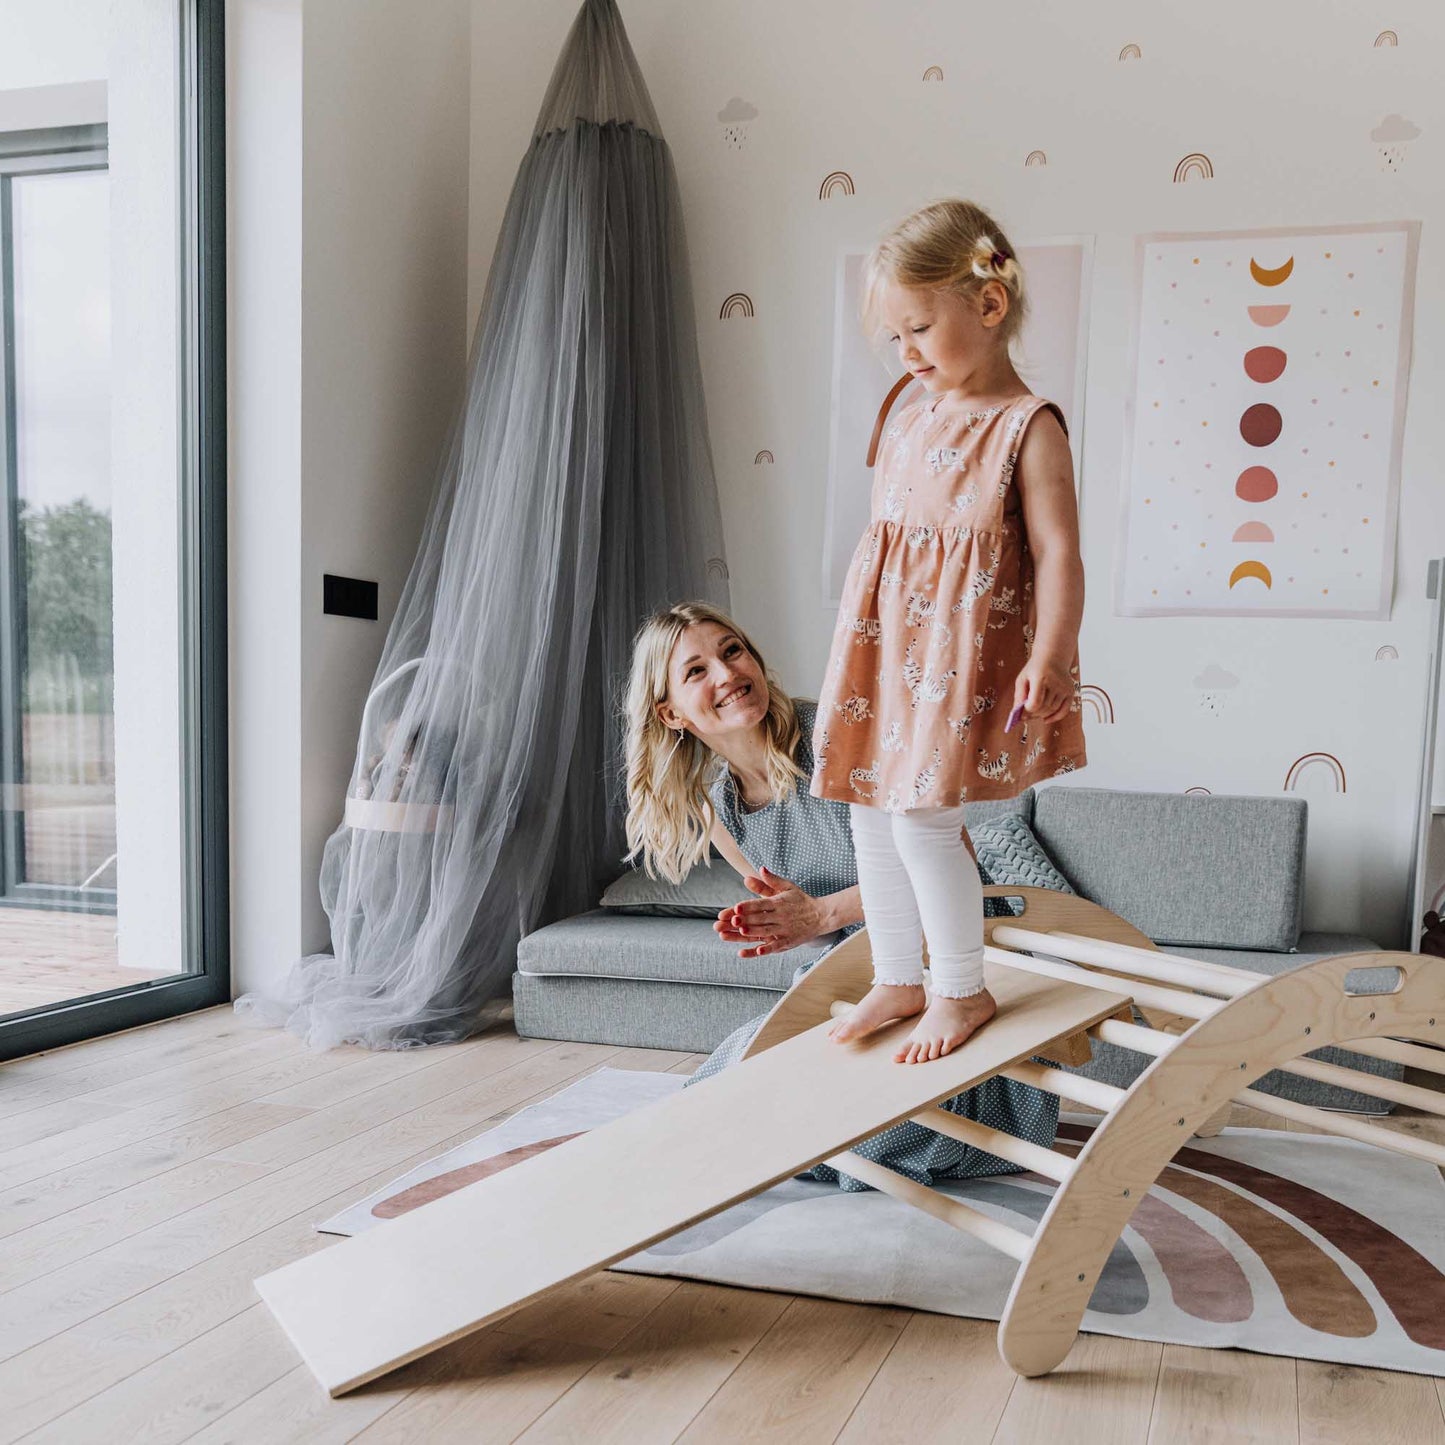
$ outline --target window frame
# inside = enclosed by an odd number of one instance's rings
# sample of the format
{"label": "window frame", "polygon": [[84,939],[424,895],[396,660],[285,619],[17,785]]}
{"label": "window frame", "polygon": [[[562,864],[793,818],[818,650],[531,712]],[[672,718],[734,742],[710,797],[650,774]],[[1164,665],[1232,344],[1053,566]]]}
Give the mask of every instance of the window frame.
{"label": "window frame", "polygon": [[[0,1061],[227,1002],[230,996],[229,843],[227,654],[226,411],[225,0],[179,0],[180,93],[178,111],[181,217],[179,242],[181,311],[180,422],[181,550],[181,753],[186,772],[183,789],[183,972],[0,1017]],[[41,132],[12,133],[6,164],[56,168],[56,138],[71,146],[75,159],[96,154],[97,127],[69,127]],[[7,507],[0,543],[14,549],[13,510]],[[8,683],[0,700],[9,717],[19,701]],[[44,154],[22,155],[26,136],[45,143]],[[0,598],[7,632],[13,606]],[[8,449],[13,418],[3,418]]]}

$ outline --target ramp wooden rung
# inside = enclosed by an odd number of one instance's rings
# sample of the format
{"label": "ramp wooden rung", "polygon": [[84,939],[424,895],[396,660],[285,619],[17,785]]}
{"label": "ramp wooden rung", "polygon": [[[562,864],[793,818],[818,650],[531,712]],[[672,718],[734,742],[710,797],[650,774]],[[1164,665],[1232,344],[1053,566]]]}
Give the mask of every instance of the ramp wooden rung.
{"label": "ramp wooden rung", "polygon": [[1226,1000],[1205,997],[1199,994],[1131,980],[1127,977],[1128,965],[1120,963],[1118,974],[1114,975],[1070,964],[1013,953],[986,945],[983,953],[986,961],[1013,967],[1045,977],[1087,986],[1125,990],[1139,1004],[1196,1019],[1209,1017],[1225,1006]]}
{"label": "ramp wooden rung", "polygon": [[1126,1091],[1099,1081],[1049,1068],[1026,1060],[1010,1066],[1000,1071],[1003,1076],[1054,1094],[1064,1099],[1106,1112],[1114,1108],[1123,1097]]}
{"label": "ramp wooden rung", "polygon": [[956,1114],[944,1108],[935,1107],[914,1116],[914,1121],[922,1126],[1061,1182],[1069,1176],[1074,1167],[1073,1159],[1054,1150]]}
{"label": "ramp wooden rung", "polygon": [[1445,1147],[1407,1133],[1393,1131],[1348,1114],[1330,1111],[1288,1100],[1253,1089],[1247,1089],[1236,1095],[1236,1101],[1274,1116],[1309,1125],[1321,1132],[1337,1135],[1417,1158],[1441,1168],[1445,1168]]}
{"label": "ramp wooden rung", "polygon": [[834,1167],[903,1202],[910,1204],[1022,1262],[1032,1249],[1032,1236],[1002,1223],[962,1202],[951,1198],[852,1151],[831,1158],[827,1162]]}
{"label": "ramp wooden rung", "polygon": [[1090,1030],[1090,1034],[1104,1042],[1156,1057],[1168,1053],[1177,1041],[1178,1036],[1118,1020],[1111,1019],[1103,1021]]}
{"label": "ramp wooden rung", "polygon": [[[1042,933],[1010,928],[1007,939],[997,932],[994,936],[1011,948],[1036,948],[1076,962],[1097,963],[1115,970],[1125,967],[1142,977],[1230,997],[1260,984],[1263,975],[1231,966],[1204,962],[1154,949],[1102,941],[1062,930]],[[1039,942],[1021,942],[1021,937],[1026,933]]]}
{"label": "ramp wooden rung", "polygon": [[1445,1075],[1445,1051],[1392,1038],[1345,1040],[1340,1046],[1384,1061],[1397,1063],[1436,1075]]}

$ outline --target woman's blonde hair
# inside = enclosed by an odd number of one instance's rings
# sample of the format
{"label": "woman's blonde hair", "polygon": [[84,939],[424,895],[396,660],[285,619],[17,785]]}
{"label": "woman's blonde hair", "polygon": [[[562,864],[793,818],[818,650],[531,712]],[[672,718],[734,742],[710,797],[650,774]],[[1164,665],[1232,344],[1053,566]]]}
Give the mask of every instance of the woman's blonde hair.
{"label": "woman's blonde hair", "polygon": [[625,711],[625,741],[628,862],[641,855],[646,873],[679,883],[707,856],[715,813],[707,788],[720,773],[719,759],[689,731],[674,732],[663,723],[657,709],[669,696],[669,667],[675,647],[685,631],[696,623],[713,623],[734,634],[755,659],[769,686],[769,707],[763,720],[770,791],[775,802],[790,800],[803,773],[794,760],[801,731],[795,706],[766,665],[760,651],[730,616],[705,602],[693,601],[666,607],[649,616],[635,636]]}
{"label": "woman's blonde hair", "polygon": [[889,282],[911,288],[948,291],[967,299],[989,281],[999,281],[1009,294],[1009,308],[999,328],[1001,341],[1010,344],[1019,334],[1027,313],[1023,272],[1012,245],[996,221],[978,205],[957,198],[931,203],[907,217],[875,246],[864,262],[861,308],[863,327],[871,333],[876,327],[880,292]]}

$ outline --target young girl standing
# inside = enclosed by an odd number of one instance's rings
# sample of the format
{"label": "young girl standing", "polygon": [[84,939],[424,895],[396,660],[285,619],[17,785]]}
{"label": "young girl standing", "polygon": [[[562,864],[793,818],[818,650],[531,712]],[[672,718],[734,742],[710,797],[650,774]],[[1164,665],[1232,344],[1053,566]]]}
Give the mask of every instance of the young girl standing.
{"label": "young girl standing", "polygon": [[[902,410],[887,429],[877,457],[870,522],[851,561],[815,727],[813,795],[848,802],[863,908],[875,962],[873,989],[831,1032],[839,1042],[857,1038],[892,1020],[923,1014],[896,1060],[918,1063],[948,1054],[993,1016],[996,1004],[984,985],[982,888],[963,836],[964,802],[1014,797],[1039,780],[1085,766],[1077,651],[1084,587],[1071,457],[1059,408],[1030,393],[1009,358],[1026,310],[1022,273],[1008,240],[989,215],[970,203],[950,199],[914,213],[876,247],[865,266],[863,320],[870,332],[881,327],[928,395]],[[932,999],[923,989],[922,936],[931,955]]]}

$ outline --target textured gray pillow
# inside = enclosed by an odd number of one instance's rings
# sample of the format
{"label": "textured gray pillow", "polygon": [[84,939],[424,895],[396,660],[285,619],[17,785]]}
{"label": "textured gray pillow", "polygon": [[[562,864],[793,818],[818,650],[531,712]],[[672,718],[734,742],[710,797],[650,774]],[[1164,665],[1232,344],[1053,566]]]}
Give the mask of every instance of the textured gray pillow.
{"label": "textured gray pillow", "polygon": [[1048,856],[1026,821],[1019,815],[1004,815],[968,828],[981,867],[997,884],[1036,887],[1072,894],[1076,891]]}
{"label": "textured gray pillow", "polygon": [[641,869],[630,870],[610,885],[602,895],[601,906],[619,913],[658,916],[715,918],[722,909],[754,896],[746,888],[740,875],[724,860],[715,857],[710,863],[696,866],[680,885],[651,878]]}

